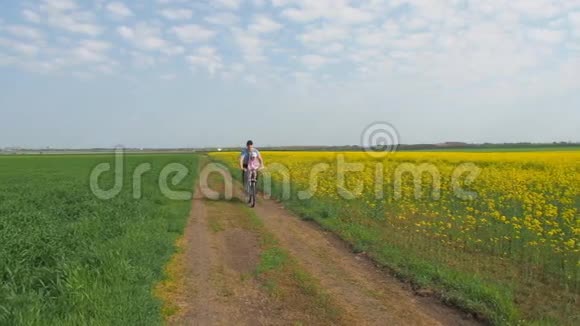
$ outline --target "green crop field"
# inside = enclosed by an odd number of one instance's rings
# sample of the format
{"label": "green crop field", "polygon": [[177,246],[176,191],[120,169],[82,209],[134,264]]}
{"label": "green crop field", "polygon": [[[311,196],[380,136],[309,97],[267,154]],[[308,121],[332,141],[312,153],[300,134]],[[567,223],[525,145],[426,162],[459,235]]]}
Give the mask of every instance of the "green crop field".
{"label": "green crop field", "polygon": [[[88,184],[91,170],[100,163],[115,161],[111,155],[57,156],[0,156],[0,325],[27,324],[37,325],[60,324],[76,325],[157,324],[162,321],[160,304],[152,293],[153,286],[163,277],[163,267],[173,252],[175,239],[181,234],[191,205],[191,200],[171,200],[164,196],[158,186],[160,171],[169,163],[180,163],[189,170],[189,174],[176,184],[172,183],[172,174],[168,179],[171,190],[191,191],[197,168],[197,158],[189,154],[167,155],[129,155],[125,157],[123,187],[117,196],[109,200],[96,198]],[[151,163],[151,170],[142,175],[142,199],[135,199],[132,187],[134,169],[142,163]],[[113,172],[102,173],[100,187],[106,189],[113,184]]]}

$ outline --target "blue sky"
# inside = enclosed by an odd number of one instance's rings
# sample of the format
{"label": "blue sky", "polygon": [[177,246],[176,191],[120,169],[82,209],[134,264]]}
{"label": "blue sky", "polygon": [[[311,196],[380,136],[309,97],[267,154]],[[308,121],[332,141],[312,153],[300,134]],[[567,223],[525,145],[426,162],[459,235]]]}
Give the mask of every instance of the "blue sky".
{"label": "blue sky", "polygon": [[107,147],[119,144],[140,147],[217,146],[237,145],[252,137],[259,145],[357,144],[365,127],[375,121],[389,121],[398,131],[401,143],[557,141],[580,141],[580,0],[517,0],[511,1],[353,0],[176,0],[96,1],[62,0],[14,1],[0,0],[0,146],[46,147]]}

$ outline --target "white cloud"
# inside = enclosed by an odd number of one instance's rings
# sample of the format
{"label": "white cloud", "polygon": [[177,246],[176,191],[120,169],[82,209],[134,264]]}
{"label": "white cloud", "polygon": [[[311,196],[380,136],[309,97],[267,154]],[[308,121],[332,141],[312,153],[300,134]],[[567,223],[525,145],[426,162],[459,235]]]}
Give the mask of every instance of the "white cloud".
{"label": "white cloud", "polygon": [[106,62],[108,63],[103,63],[96,66],[95,66],[94,70],[99,73],[106,75],[109,75],[114,73],[115,71],[115,67],[119,65],[118,64],[117,62]]}
{"label": "white cloud", "polygon": [[[433,39],[433,35],[429,33],[416,33],[414,34],[408,34],[396,39],[391,40],[389,44],[393,47],[401,49],[410,50],[419,50],[431,47]],[[382,41],[376,40],[380,43]]]}
{"label": "white cloud", "polygon": [[185,48],[181,46],[167,46],[161,50],[161,52],[167,55],[172,56],[180,55],[184,53],[185,53]]}
{"label": "white cloud", "polygon": [[[0,38],[0,48],[4,47],[16,54],[15,59],[11,64],[19,67],[25,70],[40,73],[46,73],[60,71],[74,71],[89,74],[93,73],[106,74],[112,73],[113,68],[117,62],[109,57],[108,52],[112,47],[111,43],[95,39],[82,39],[78,41],[67,39],[61,37],[57,42],[48,42],[38,30],[27,26],[15,25],[9,25],[4,28],[0,28],[7,31],[14,36],[18,36],[22,40],[15,40]],[[54,5],[58,8],[73,8],[68,1]]]}
{"label": "white cloud", "polygon": [[195,54],[191,55],[186,58],[189,63],[193,66],[198,68],[207,69],[211,76],[215,75],[217,71],[223,68],[222,60],[215,48],[204,46],[196,50]]}
{"label": "white cloud", "polygon": [[531,18],[542,19],[550,18],[561,14],[564,8],[558,1],[544,0],[536,0],[532,1],[524,0],[511,0],[508,4],[513,10],[523,15]]}
{"label": "white cloud", "polygon": [[385,46],[388,40],[390,40],[385,31],[381,30],[369,30],[365,29],[360,31],[359,30],[356,38],[356,42],[365,47],[370,47]]}
{"label": "white cloud", "polygon": [[263,52],[263,49],[265,45],[265,41],[258,36],[239,29],[235,29],[232,31],[235,40],[243,55],[245,60],[253,63],[258,62],[265,61],[266,57]]}
{"label": "white cloud", "polygon": [[80,62],[100,62],[108,60],[107,56],[106,54],[107,50],[111,48],[111,44],[107,42],[92,40],[83,40],[77,47],[72,50],[73,55],[76,60]]}
{"label": "white cloud", "polygon": [[220,7],[226,8],[231,10],[235,10],[239,8],[241,4],[242,0],[212,0],[212,3]]}
{"label": "white cloud", "polygon": [[156,0],[157,3],[164,4],[164,5],[171,4],[177,4],[186,3],[192,0]]}
{"label": "white cloud", "polygon": [[75,9],[77,8],[77,3],[73,0],[43,0],[44,5],[51,9],[59,11],[65,11]]}
{"label": "white cloud", "polygon": [[577,36],[580,37],[580,11],[575,11],[577,12],[572,12],[568,14],[568,18],[570,22],[573,33]]}
{"label": "white cloud", "polygon": [[318,55],[305,55],[300,58],[301,63],[311,68],[317,68],[330,62],[330,59],[326,57]]}
{"label": "white cloud", "polygon": [[25,38],[33,40],[37,40],[42,38],[42,34],[38,29],[22,25],[11,25],[4,28],[13,35],[18,37]]}
{"label": "white cloud", "polygon": [[145,50],[160,50],[164,48],[168,45],[167,41],[162,37],[161,31],[159,27],[153,25],[149,25],[144,23],[141,23],[132,28],[127,26],[121,26],[117,28],[118,33],[125,39],[129,41],[139,48]]}
{"label": "white cloud", "polygon": [[132,58],[132,62],[135,67],[140,68],[149,68],[154,66],[157,62],[157,60],[152,56],[142,52],[136,51],[134,51],[130,53],[130,57]]}
{"label": "white cloud", "polygon": [[172,28],[171,31],[174,34],[183,42],[187,43],[192,42],[199,42],[206,41],[209,39],[214,37],[216,33],[213,31],[199,25],[193,24],[186,25],[178,26]]}
{"label": "white cloud", "polygon": [[22,11],[22,16],[27,20],[30,22],[35,23],[40,23],[41,20],[39,14],[31,10],[26,9]]}
{"label": "white cloud", "polygon": [[282,15],[290,20],[298,22],[309,22],[320,19],[330,20],[342,24],[355,24],[371,22],[375,17],[372,12],[359,8],[353,6],[346,1],[342,0],[319,0],[315,1],[303,0],[293,2],[285,1],[274,1],[273,4],[279,6],[284,6],[291,3],[295,5],[294,7],[283,9]]}
{"label": "white cloud", "polygon": [[126,26],[119,26],[117,30],[120,35],[124,38],[127,39],[131,39],[133,38],[135,34],[133,30],[133,29],[130,28]]}
{"label": "white cloud", "polygon": [[338,42],[333,42],[335,43],[328,44],[322,47],[320,50],[323,53],[337,53],[343,51],[345,47],[344,46],[344,45]]}
{"label": "white cloud", "polygon": [[425,19],[429,21],[434,23],[443,21],[447,19],[456,15],[456,8],[452,2],[438,1],[409,0],[409,2],[413,15],[419,19]]}
{"label": "white cloud", "polygon": [[325,42],[338,41],[343,40],[349,36],[349,32],[345,28],[337,26],[324,26],[322,27],[308,30],[298,37],[303,43],[314,43],[316,44]]}
{"label": "white cloud", "polygon": [[220,25],[231,26],[236,25],[239,21],[239,20],[238,16],[228,12],[221,12],[223,13],[218,13],[210,15],[204,18],[205,20],[206,21],[212,24],[216,25]]}
{"label": "white cloud", "polygon": [[51,19],[49,22],[52,26],[59,27],[70,32],[84,34],[92,36],[97,36],[102,33],[103,29],[97,25],[80,21],[76,18],[72,16],[64,17]]}
{"label": "white cloud", "polygon": [[72,33],[83,34],[91,36],[98,36],[103,32],[103,28],[95,23],[95,15],[91,12],[87,10],[81,10],[75,1],[69,0],[44,0],[39,5],[36,10],[27,9],[22,11],[24,17],[31,22],[38,23],[43,23],[49,26],[67,31]]}
{"label": "white cloud", "polygon": [[129,17],[134,15],[133,13],[124,3],[120,2],[111,2],[107,4],[106,8],[110,14],[111,14],[116,17],[120,18],[124,18]]}
{"label": "white cloud", "polygon": [[102,52],[107,50],[111,48],[111,44],[107,42],[95,40],[84,40],[80,42],[81,46],[87,49],[98,52]]}
{"label": "white cloud", "polygon": [[321,17],[317,12],[310,11],[306,11],[293,8],[283,10],[282,15],[294,21],[303,23],[312,21]]}
{"label": "white cloud", "polygon": [[30,56],[34,56],[38,54],[39,50],[37,46],[30,44],[9,39],[1,38],[0,36],[0,47],[5,47],[21,55]]}
{"label": "white cloud", "polygon": [[265,6],[266,2],[266,0],[252,0],[253,5],[260,8],[264,6]]}
{"label": "white cloud", "polygon": [[[95,3],[73,0],[39,0],[36,6],[25,3],[19,6],[19,17],[1,22],[0,31],[3,38],[2,63],[13,62],[42,71],[67,67],[67,60],[95,63],[86,67],[104,66],[103,72],[115,65],[106,65],[114,54],[120,53],[134,62],[136,66],[145,67],[172,62],[179,57],[185,57],[188,64],[201,68],[203,62],[212,62],[211,74],[240,78],[254,76],[264,85],[266,81],[286,78],[296,72],[297,79],[307,80],[310,74],[301,75],[300,70],[308,71],[329,65],[354,74],[343,74],[354,82],[355,78],[381,79],[387,76],[411,76],[429,83],[460,87],[476,81],[491,81],[500,77],[506,81],[541,67],[559,70],[558,56],[577,56],[580,48],[580,2],[573,0],[465,1],[461,0],[439,1],[411,0],[218,0],[214,1],[158,0],[151,6],[119,0],[99,0]],[[85,38],[97,41],[109,29],[121,36],[106,50],[100,50],[78,41]],[[101,25],[101,16],[111,14],[117,17],[135,17],[139,12],[141,23],[123,23],[119,26]],[[206,44],[215,40],[215,45],[200,48],[191,53],[192,44]],[[245,64],[243,73],[233,70],[237,60]],[[248,14],[244,9],[256,9]]]}
{"label": "white cloud", "polygon": [[[423,30],[429,28],[429,21],[428,21],[422,17],[419,17],[413,16],[411,17],[405,17],[401,22],[401,26],[406,30],[415,31],[419,30]],[[449,23],[454,22],[456,25],[461,26],[463,21],[462,22],[460,17],[455,16],[456,21],[453,21],[453,18],[446,20],[446,23],[451,24]]]}
{"label": "white cloud", "polygon": [[175,9],[168,8],[170,9],[165,9],[161,11],[161,15],[170,20],[184,20],[191,19],[193,14],[192,10],[183,8],[182,9],[178,9],[174,8]]}
{"label": "white cloud", "polygon": [[541,42],[550,43],[561,43],[565,38],[565,32],[558,30],[544,29],[536,28],[529,31],[529,35],[531,38]]}
{"label": "white cloud", "polygon": [[262,15],[259,15],[254,17],[252,24],[248,28],[248,30],[255,33],[267,33],[274,32],[282,28],[282,25],[278,23],[266,16]]}

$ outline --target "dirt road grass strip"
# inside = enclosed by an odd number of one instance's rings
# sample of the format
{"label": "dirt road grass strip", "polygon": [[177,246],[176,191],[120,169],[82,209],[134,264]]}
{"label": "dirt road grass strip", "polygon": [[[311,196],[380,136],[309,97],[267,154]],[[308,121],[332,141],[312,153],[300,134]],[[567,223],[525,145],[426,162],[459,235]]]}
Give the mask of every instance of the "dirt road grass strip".
{"label": "dirt road grass strip", "polygon": [[317,281],[301,268],[287,250],[281,247],[275,236],[267,231],[259,217],[242,203],[236,201],[232,202],[217,201],[208,203],[210,212],[214,211],[211,207],[217,210],[238,210],[235,220],[221,221],[221,225],[227,225],[224,229],[231,229],[237,227],[250,231],[257,235],[260,248],[259,261],[250,276],[255,278],[265,292],[290,314],[299,316],[295,322],[302,322],[310,324],[334,324],[343,322],[341,311],[332,302],[331,298],[325,294]]}
{"label": "dirt road grass strip", "polygon": [[[228,323],[236,319],[238,323],[259,324],[287,324],[296,325],[309,324],[326,325],[347,324],[341,310],[334,305],[331,298],[322,289],[317,281],[299,266],[297,262],[279,243],[275,236],[267,231],[261,219],[237,199],[232,201],[197,199],[192,205],[201,205],[204,212],[201,216],[190,216],[190,223],[202,222],[203,228],[196,229],[207,234],[209,241],[209,251],[188,251],[198,255],[207,255],[209,273],[206,280],[199,279],[187,264],[197,260],[193,257],[187,257],[188,248],[181,248],[192,244],[188,239],[178,241],[176,245],[178,250],[166,268],[167,277],[157,288],[157,292],[164,302],[163,312],[168,324],[207,322]],[[194,297],[199,294],[195,286],[201,282],[212,288],[202,294],[208,297],[203,301],[210,305],[205,312],[199,311],[199,307],[187,307],[201,302]],[[210,187],[219,191],[221,180],[213,176],[210,180]]]}
{"label": "dirt road grass strip", "polygon": [[295,258],[290,255],[288,251],[282,248],[273,234],[269,233],[265,228],[263,223],[253,210],[245,208],[254,230],[260,234],[262,251],[259,264],[255,272],[256,276],[271,295],[289,300],[294,306],[311,315],[320,316],[325,323],[345,322],[343,312],[333,304],[329,295],[325,293],[320,286],[318,281],[299,266]]}
{"label": "dirt road grass strip", "polygon": [[[230,210],[238,210],[241,214],[234,222],[230,220],[229,223],[233,223],[242,228],[257,233],[260,244],[260,258],[253,275],[269,295],[293,310],[298,314],[309,317],[302,322],[321,324],[333,324],[345,322],[346,318],[341,310],[333,304],[329,295],[324,292],[317,281],[299,266],[295,258],[290,255],[288,251],[281,247],[275,236],[266,229],[262,220],[256,215],[254,210],[249,208],[236,197],[231,202],[216,201],[209,204],[225,206],[230,206]],[[224,182],[220,175],[211,175],[209,183],[211,188],[223,194],[224,190]],[[210,225],[220,225],[220,227],[211,227],[217,229],[223,228],[224,220],[211,222],[214,217],[210,214]]]}

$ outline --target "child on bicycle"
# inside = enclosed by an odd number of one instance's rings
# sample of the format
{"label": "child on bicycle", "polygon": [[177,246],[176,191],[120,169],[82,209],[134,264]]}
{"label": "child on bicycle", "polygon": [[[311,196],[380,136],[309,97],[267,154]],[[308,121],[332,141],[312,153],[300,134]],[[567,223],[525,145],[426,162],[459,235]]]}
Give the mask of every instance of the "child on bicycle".
{"label": "child on bicycle", "polygon": [[245,173],[248,168],[248,166],[251,162],[252,166],[251,167],[257,170],[259,168],[264,166],[264,162],[261,156],[259,151],[253,146],[253,140],[248,140],[246,144],[246,148],[243,149],[240,156],[240,168],[242,172],[242,180],[245,180]]}

